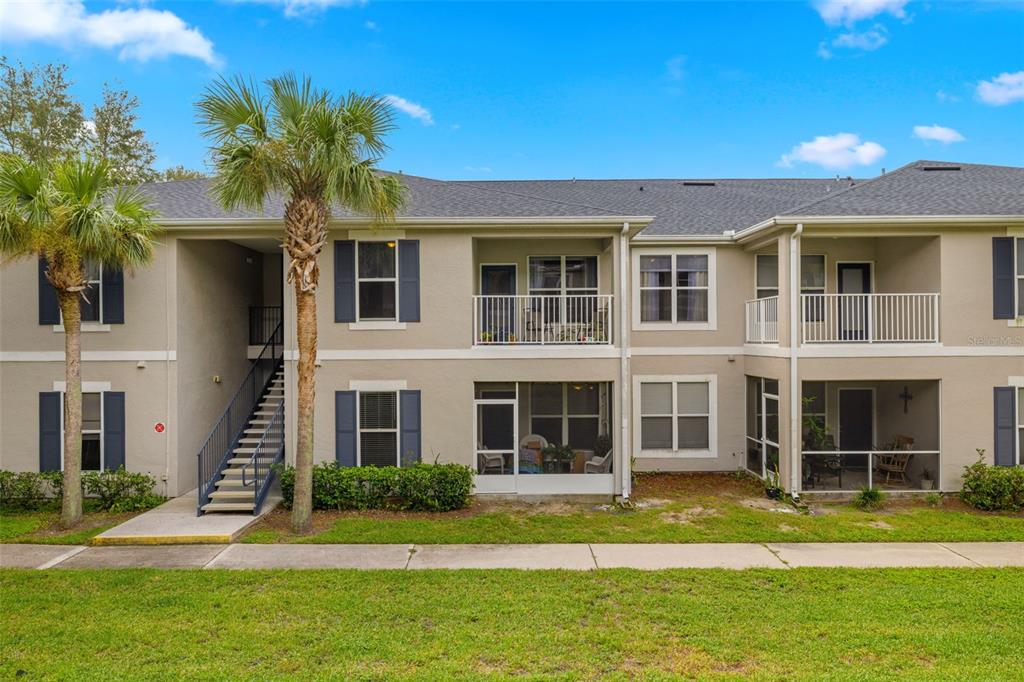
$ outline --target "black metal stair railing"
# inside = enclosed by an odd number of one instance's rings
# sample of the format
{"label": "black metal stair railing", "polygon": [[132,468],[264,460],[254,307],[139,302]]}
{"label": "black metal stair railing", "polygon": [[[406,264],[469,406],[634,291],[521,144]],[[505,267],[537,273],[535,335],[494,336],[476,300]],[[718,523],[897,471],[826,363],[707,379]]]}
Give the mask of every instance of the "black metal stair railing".
{"label": "black metal stair railing", "polygon": [[238,443],[256,407],[282,364],[283,348],[280,342],[281,324],[280,321],[268,336],[260,352],[252,362],[251,367],[198,453],[197,457],[198,473],[197,477],[198,489],[197,514],[202,514],[202,507],[210,502],[210,494],[215,490],[216,482]]}
{"label": "black metal stair railing", "polygon": [[258,515],[261,507],[268,493],[275,474],[274,465],[283,461],[284,447],[284,404],[283,400],[275,410],[254,451],[250,460],[242,469],[242,481],[243,487],[252,487],[254,496],[253,501],[253,516]]}
{"label": "black metal stair railing", "polygon": [[275,340],[278,345],[282,345],[282,331],[281,324],[283,320],[281,306],[249,306],[249,345],[260,345],[269,339],[272,332],[276,332]]}

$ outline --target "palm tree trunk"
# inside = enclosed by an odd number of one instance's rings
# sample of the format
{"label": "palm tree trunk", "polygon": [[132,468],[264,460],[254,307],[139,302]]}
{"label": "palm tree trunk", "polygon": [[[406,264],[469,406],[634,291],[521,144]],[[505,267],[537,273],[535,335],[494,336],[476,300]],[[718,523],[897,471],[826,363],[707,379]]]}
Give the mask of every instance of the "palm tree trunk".
{"label": "palm tree trunk", "polygon": [[61,526],[68,529],[79,523],[82,517],[81,454],[82,438],[81,434],[82,424],[81,347],[81,314],[78,294],[74,291],[58,290],[58,297],[65,333],[65,364],[66,384],[64,398],[63,489],[61,519]]}
{"label": "palm tree trunk", "polygon": [[292,518],[293,530],[297,533],[307,533],[311,528],[313,447],[314,442],[315,362],[317,350],[317,323],[315,291],[303,291],[301,282],[297,277],[294,283],[296,298],[296,316],[298,349],[297,378],[298,389],[297,402],[297,443],[295,459],[296,473],[294,487]]}

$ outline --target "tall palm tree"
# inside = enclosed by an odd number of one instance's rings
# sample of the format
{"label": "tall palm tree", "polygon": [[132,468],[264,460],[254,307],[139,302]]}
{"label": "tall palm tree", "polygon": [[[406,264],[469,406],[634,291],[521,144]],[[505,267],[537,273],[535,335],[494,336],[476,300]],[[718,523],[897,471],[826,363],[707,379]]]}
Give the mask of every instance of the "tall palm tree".
{"label": "tall palm tree", "polygon": [[152,260],[155,232],[154,215],[134,188],[117,187],[111,180],[111,170],[107,162],[72,157],[47,166],[34,164],[14,155],[5,155],[0,160],[0,254],[12,258],[36,256],[47,260],[46,277],[56,290],[65,333],[64,466],[61,524],[68,528],[78,523],[82,514],[81,463],[82,394],[81,389],[81,323],[80,298],[86,297],[87,281],[85,266],[89,262],[131,270]]}
{"label": "tall palm tree", "polygon": [[307,532],[311,524],[312,498],[313,426],[315,387],[314,366],[317,347],[316,293],[319,274],[317,259],[327,241],[332,205],[339,205],[367,215],[376,222],[392,220],[403,202],[404,188],[396,178],[379,173],[376,166],[387,147],[382,137],[394,127],[390,106],[380,97],[351,94],[338,98],[312,87],[310,79],[287,75],[267,81],[265,90],[242,78],[219,79],[208,87],[198,104],[199,120],[212,144],[211,151],[216,173],[212,187],[224,207],[261,208],[268,193],[281,193],[285,199],[283,247],[290,258],[286,277],[295,290],[298,360],[296,476],[294,490],[293,525],[296,532]]}

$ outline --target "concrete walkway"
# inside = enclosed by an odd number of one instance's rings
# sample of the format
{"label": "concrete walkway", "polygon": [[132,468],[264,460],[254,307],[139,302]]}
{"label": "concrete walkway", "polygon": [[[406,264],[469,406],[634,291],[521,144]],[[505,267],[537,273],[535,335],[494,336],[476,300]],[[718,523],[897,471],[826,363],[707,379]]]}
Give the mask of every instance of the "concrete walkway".
{"label": "concrete walkway", "polygon": [[[92,541],[93,545],[166,545],[231,543],[238,539],[246,528],[260,518],[246,513],[215,513],[196,516],[197,491],[193,490],[129,520],[96,536]],[[262,507],[262,515],[268,513],[281,501],[279,490],[275,484]]]}
{"label": "concrete walkway", "polygon": [[820,567],[878,568],[887,567],[1024,567],[1024,542],[998,543],[803,543],[781,544],[601,544],[480,545],[259,545],[255,544],[158,546],[102,546],[0,545],[0,567],[39,569],[62,568],[332,569],[554,569],[585,570],[623,568],[654,570],[677,568],[722,568],[726,569]]}

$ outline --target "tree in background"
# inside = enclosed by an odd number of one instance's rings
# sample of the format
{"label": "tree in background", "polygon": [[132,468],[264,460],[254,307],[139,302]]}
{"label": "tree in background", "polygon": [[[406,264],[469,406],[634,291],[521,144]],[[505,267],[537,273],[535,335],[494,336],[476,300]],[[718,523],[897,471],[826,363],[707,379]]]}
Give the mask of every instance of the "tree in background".
{"label": "tree in background", "polygon": [[166,181],[197,179],[208,177],[204,172],[186,168],[186,166],[178,165],[167,169],[159,173],[159,180]]}
{"label": "tree in background", "polygon": [[69,92],[73,82],[68,77],[68,66],[60,64],[27,67],[23,64],[11,65],[6,57],[0,56],[0,151],[17,155],[32,163],[45,165],[85,153],[94,159],[108,161],[109,180],[119,184],[134,184],[161,179],[181,179],[204,176],[200,172],[188,170],[181,166],[161,172],[152,169],[156,156],[154,147],[139,124],[139,99],[127,91],[104,84],[100,103],[93,107],[90,118],[86,118],[83,107]]}
{"label": "tree in background", "polygon": [[296,471],[292,521],[295,532],[307,532],[311,528],[315,376],[317,341],[316,293],[319,275],[318,257],[327,241],[332,205],[341,205],[368,216],[373,221],[391,221],[404,201],[404,187],[397,178],[380,173],[376,166],[386,148],[384,135],[393,128],[392,111],[384,98],[351,94],[338,98],[312,87],[310,80],[287,75],[267,81],[265,92],[246,79],[219,80],[209,86],[197,105],[204,133],[211,141],[211,151],[216,172],[213,188],[223,206],[262,208],[269,193],[281,193],[285,199],[283,247],[290,258],[287,279],[295,287],[298,354]]}
{"label": "tree in background", "polygon": [[154,217],[135,188],[117,187],[107,162],[78,157],[38,163],[9,154],[0,157],[0,255],[13,258],[36,257],[45,259],[47,279],[56,290],[65,334],[65,371],[63,467],[64,472],[61,523],[66,528],[77,524],[82,514],[81,462],[82,428],[81,356],[81,320],[80,301],[87,289],[86,267],[90,262],[117,269],[134,269],[152,260],[155,227]]}

